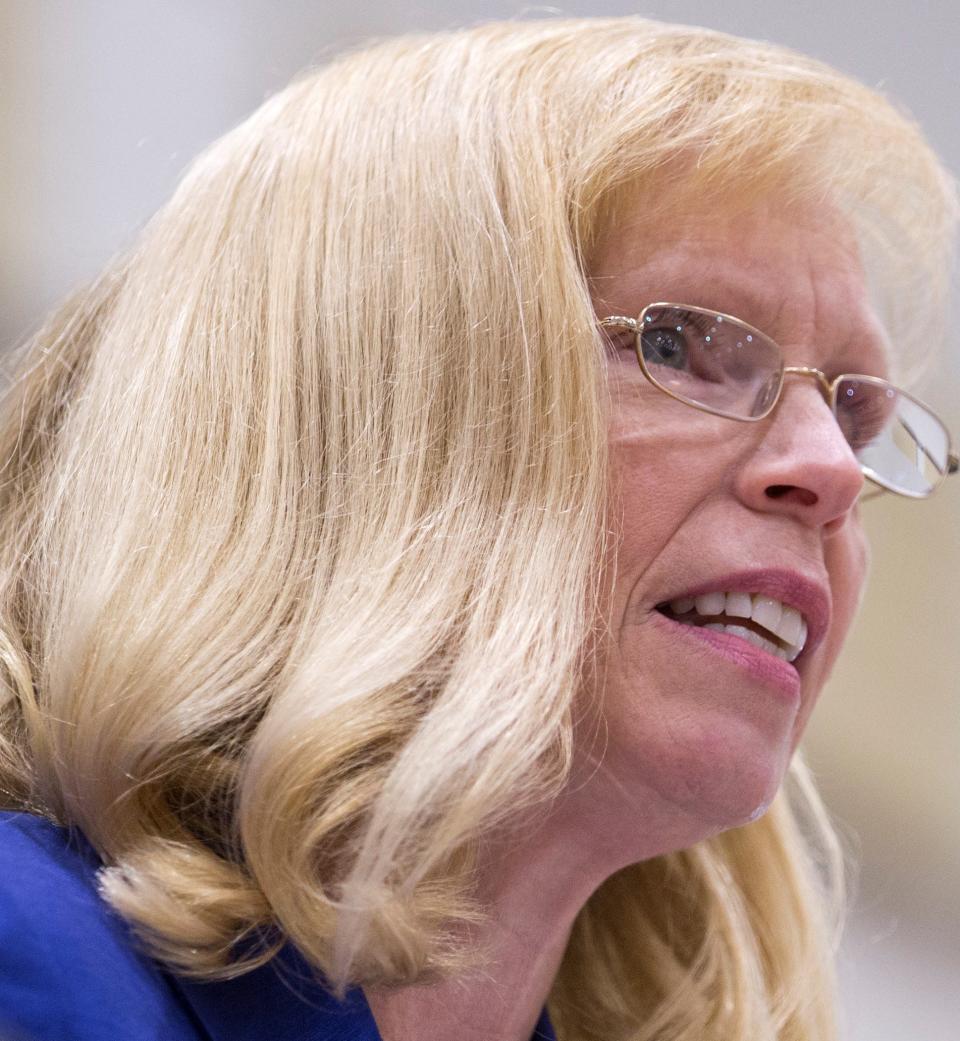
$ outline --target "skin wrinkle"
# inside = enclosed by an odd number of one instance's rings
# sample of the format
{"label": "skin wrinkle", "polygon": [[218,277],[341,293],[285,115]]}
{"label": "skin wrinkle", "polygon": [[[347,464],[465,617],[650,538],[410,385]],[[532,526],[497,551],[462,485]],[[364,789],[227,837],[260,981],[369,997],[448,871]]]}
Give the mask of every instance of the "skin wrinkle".
{"label": "skin wrinkle", "polygon": [[[570,782],[556,803],[484,841],[477,866],[479,895],[492,914],[472,938],[492,956],[486,970],[464,981],[392,989],[370,988],[368,997],[385,1041],[422,1041],[455,1033],[479,1041],[527,1041],[558,970],[573,923],[591,894],[617,870],[751,821],[772,801],[851,622],[866,573],[865,543],[855,504],[864,476],[816,387],[809,380],[792,379],[774,415],[756,424],[738,423],[689,408],[652,387],[625,350],[609,356],[611,493],[616,507],[616,567],[605,607],[613,636],[598,647],[597,689],[583,689]],[[640,250],[630,224],[619,224],[598,249],[592,285],[596,315],[637,313],[644,304],[658,298],[704,306],[705,271],[722,269],[732,283],[745,264],[766,272],[766,294],[790,365],[832,366],[853,325],[873,322],[857,258],[832,242],[833,225],[767,204],[732,223],[715,213],[692,215],[691,225],[709,231],[702,241],[673,223],[648,254]],[[795,569],[830,589],[834,614],[825,640],[799,665],[803,691],[799,705],[704,645],[677,637],[655,610],[656,603],[706,577],[751,566]],[[801,314],[780,304],[800,296],[807,307]],[[716,307],[752,321],[721,299]],[[767,490],[781,485],[788,493],[771,497]]]}
{"label": "skin wrinkle", "polygon": [[[647,571],[656,558],[652,558],[650,562],[637,576],[630,590],[629,596],[631,601],[636,590],[646,575]],[[691,505],[688,513],[682,516],[680,520],[681,525],[686,523],[690,518],[703,504],[698,502]],[[626,615],[620,619],[620,624],[617,630],[617,638],[619,642],[623,637],[623,627],[627,620]],[[670,537],[669,532],[665,532],[664,541],[662,545],[657,548],[662,549]]]}

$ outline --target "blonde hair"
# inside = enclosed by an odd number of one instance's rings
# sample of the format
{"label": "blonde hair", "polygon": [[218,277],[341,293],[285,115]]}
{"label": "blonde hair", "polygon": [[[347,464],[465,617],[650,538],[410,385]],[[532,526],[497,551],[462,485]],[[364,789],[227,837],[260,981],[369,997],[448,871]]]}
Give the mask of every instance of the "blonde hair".
{"label": "blonde hair", "polygon": [[[877,94],[793,52],[704,30],[628,18],[484,25],[468,31],[391,40],[304,74],[201,155],[132,249],[59,309],[19,353],[0,419],[0,654],[5,682],[0,709],[0,783],[8,803],[81,828],[103,858],[102,895],[136,929],[147,951],[180,974],[209,979],[243,975],[291,940],[333,988],[461,971],[474,957],[455,942],[456,926],[482,916],[469,887],[478,836],[559,795],[570,772],[574,705],[597,621],[609,527],[602,355],[584,275],[589,254],[625,191],[747,199],[774,190],[841,207],[892,276],[923,293],[927,314],[939,314],[955,210],[953,187],[915,126]],[[549,1002],[562,1041],[825,1039],[833,1037],[832,957],[843,898],[843,854],[799,754],[784,789],[761,820],[613,875],[581,910]]]}

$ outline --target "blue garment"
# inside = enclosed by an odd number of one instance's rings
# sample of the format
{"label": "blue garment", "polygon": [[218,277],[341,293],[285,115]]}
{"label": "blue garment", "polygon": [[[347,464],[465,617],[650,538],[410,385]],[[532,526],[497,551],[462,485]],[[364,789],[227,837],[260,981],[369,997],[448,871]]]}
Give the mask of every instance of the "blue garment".
{"label": "blue garment", "polygon": [[[94,874],[101,863],[92,847],[76,829],[62,828],[39,816],[0,810],[0,1040],[5,1041],[382,1041],[361,988],[352,989],[344,1002],[337,1002],[315,981],[301,955],[290,943],[267,965],[230,981],[198,983],[173,975],[134,949],[126,923],[97,895]],[[535,1041],[557,1041],[544,1008],[534,1036]]]}

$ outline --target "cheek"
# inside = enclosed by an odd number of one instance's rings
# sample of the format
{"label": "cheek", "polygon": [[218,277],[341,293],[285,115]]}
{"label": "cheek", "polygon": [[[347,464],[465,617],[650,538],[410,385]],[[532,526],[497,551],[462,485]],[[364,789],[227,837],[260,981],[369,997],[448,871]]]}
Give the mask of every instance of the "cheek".
{"label": "cheek", "polygon": [[868,573],[870,556],[868,540],[857,515],[851,516],[845,529],[825,543],[825,565],[830,576],[833,599],[833,612],[831,630],[820,652],[821,658],[819,667],[811,678],[811,691],[805,700],[805,709],[797,721],[794,746],[798,743],[811,713],[838,658],[860,606]]}
{"label": "cheek", "polygon": [[704,452],[704,443],[710,443],[696,414],[652,389],[648,395],[622,402],[608,429],[614,519],[618,526],[620,571],[636,578],[673,537],[692,511],[715,491],[724,462],[714,453]]}
{"label": "cheek", "polygon": [[834,604],[834,619],[829,644],[831,668],[839,652],[861,604],[869,568],[870,555],[868,539],[860,521],[858,509],[848,522],[849,530],[825,543],[825,564],[831,579]]}

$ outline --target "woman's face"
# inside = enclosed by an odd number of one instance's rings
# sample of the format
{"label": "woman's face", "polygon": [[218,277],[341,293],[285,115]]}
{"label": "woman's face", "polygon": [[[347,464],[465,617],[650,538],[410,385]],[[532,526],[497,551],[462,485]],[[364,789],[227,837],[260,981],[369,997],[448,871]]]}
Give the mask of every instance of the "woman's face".
{"label": "woman's face", "polygon": [[[645,379],[636,361],[632,337],[611,329],[607,363],[613,405],[609,433],[619,534],[615,580],[612,587],[610,647],[604,658],[602,768],[623,791],[654,791],[670,804],[721,827],[750,820],[771,802],[853,619],[865,577],[868,552],[856,505],[863,475],[814,379],[787,375],[780,404],[765,421],[743,423],[703,413],[669,397]],[[786,365],[816,367],[831,377],[843,371],[885,375],[884,336],[870,307],[853,240],[833,214],[799,213],[770,202],[735,217],[691,213],[654,226],[644,222],[640,209],[609,231],[595,257],[589,281],[597,315],[637,315],[649,303],[663,301],[701,306],[736,316],[764,332],[782,347]],[[742,617],[747,612],[774,626],[782,604],[801,612],[809,635],[793,665],[730,632],[688,624],[699,616],[751,627]],[[661,605],[711,593],[690,612],[672,620]],[[762,606],[752,595],[762,594],[773,603]]]}

